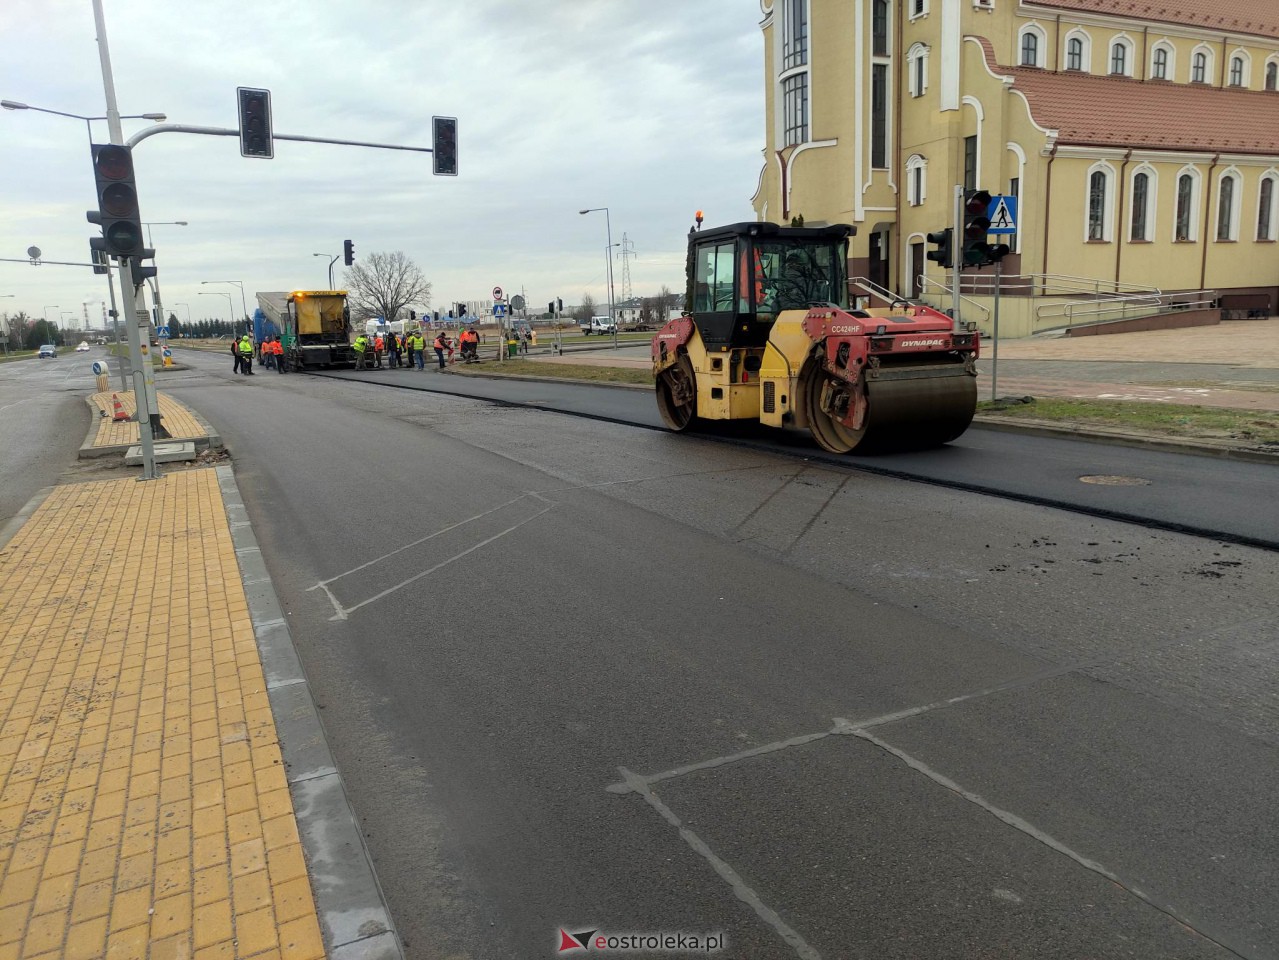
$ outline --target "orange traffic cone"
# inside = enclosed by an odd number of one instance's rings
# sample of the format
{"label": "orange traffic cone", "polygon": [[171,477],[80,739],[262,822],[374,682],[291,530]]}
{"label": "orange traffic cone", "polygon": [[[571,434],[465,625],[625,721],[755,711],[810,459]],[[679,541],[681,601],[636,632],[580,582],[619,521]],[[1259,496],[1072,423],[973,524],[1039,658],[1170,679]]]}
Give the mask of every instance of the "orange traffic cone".
{"label": "orange traffic cone", "polygon": [[113,393],[113,422],[118,422],[127,421],[131,419],[125,410],[117,394]]}

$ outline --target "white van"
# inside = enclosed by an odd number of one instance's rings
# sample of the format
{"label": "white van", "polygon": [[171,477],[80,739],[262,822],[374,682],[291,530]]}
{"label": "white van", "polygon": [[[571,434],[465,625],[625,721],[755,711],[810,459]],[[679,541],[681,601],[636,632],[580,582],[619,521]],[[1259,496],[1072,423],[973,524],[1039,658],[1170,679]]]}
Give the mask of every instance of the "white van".
{"label": "white van", "polygon": [[581,321],[579,325],[581,332],[585,335],[589,335],[593,333],[604,334],[613,334],[616,330],[616,324],[607,316],[595,316],[588,320]]}

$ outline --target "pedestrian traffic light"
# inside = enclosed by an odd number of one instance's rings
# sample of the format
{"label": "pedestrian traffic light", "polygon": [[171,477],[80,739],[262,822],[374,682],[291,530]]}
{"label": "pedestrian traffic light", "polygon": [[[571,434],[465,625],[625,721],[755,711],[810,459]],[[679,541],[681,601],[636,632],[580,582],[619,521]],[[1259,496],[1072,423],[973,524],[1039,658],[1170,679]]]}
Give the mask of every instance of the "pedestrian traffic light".
{"label": "pedestrian traffic light", "polygon": [[466,304],[459,302],[457,305],[457,310],[456,314],[459,319],[464,318],[468,313]]}
{"label": "pedestrian traffic light", "polygon": [[354,253],[353,242],[348,239],[344,241],[344,262],[347,267],[352,266],[354,262]]}
{"label": "pedestrian traffic light", "polygon": [[981,267],[993,262],[990,256],[990,245],[987,241],[987,236],[991,226],[991,222],[987,215],[992,198],[990,192],[983,190],[965,190],[964,195],[963,220],[963,243],[962,265],[966,267]]}
{"label": "pedestrian traffic light", "polygon": [[436,116],[432,118],[433,130],[433,175],[457,176],[458,170],[457,118]]}
{"label": "pedestrian traffic light", "polygon": [[926,255],[927,260],[937,263],[945,269],[953,268],[953,228],[948,227],[943,230],[927,234],[926,238],[929,243],[935,245],[937,249],[928,251]]}
{"label": "pedestrian traffic light", "polygon": [[438,324],[440,320],[440,313],[437,309],[437,311],[433,311],[432,318],[433,318],[433,322]]}
{"label": "pedestrian traffic light", "polygon": [[548,303],[548,313],[554,315],[555,311],[555,303],[556,302],[552,301]]}
{"label": "pedestrian traffic light", "polygon": [[410,321],[416,321],[417,317],[416,311],[411,309],[410,312]]}
{"label": "pedestrian traffic light", "polygon": [[563,314],[563,303],[562,298],[557,298],[557,312]]}
{"label": "pedestrian traffic light", "polygon": [[270,91],[265,89],[237,87],[240,143],[241,154],[245,157],[273,158],[273,137],[270,98]]}
{"label": "pedestrian traffic light", "polygon": [[89,211],[85,215],[89,222],[103,227],[101,242],[91,238],[91,247],[102,250],[107,255],[120,257],[136,255],[142,246],[142,231],[132,157],[129,149],[120,145],[91,145],[99,210]]}

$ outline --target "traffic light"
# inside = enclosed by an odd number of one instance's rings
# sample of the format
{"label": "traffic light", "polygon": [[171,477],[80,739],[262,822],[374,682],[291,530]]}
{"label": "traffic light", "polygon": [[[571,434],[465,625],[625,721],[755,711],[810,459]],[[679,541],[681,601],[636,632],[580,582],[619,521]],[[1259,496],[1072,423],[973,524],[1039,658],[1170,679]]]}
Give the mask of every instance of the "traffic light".
{"label": "traffic light", "polygon": [[415,310],[411,309],[410,312],[410,321],[416,321],[417,315]]}
{"label": "traffic light", "polygon": [[156,250],[149,248],[144,248],[135,256],[129,258],[128,263],[134,287],[141,286],[147,279],[154,278],[157,274],[157,268],[153,265],[143,265],[142,260],[153,258]]}
{"label": "traffic light", "polygon": [[240,143],[242,157],[273,158],[273,138],[270,99],[270,91],[265,89],[237,87]]}
{"label": "traffic light", "polygon": [[344,262],[347,267],[352,266],[354,262],[354,253],[353,242],[348,239],[344,241]]}
{"label": "traffic light", "polygon": [[433,129],[433,173],[437,175],[456,176],[458,172],[457,121],[455,117],[432,117]]}
{"label": "traffic light", "polygon": [[109,261],[104,249],[105,245],[105,241],[101,238],[91,238],[90,242],[92,267],[94,275],[102,275],[109,274]]}
{"label": "traffic light", "polygon": [[563,314],[563,303],[562,298],[557,298],[557,312]]}
{"label": "traffic light", "polygon": [[963,218],[962,258],[961,262],[964,267],[981,267],[993,262],[990,256],[990,245],[987,241],[987,236],[991,226],[991,222],[987,215],[992,198],[990,192],[983,190],[965,190],[964,195]]}
{"label": "traffic light", "polygon": [[926,255],[927,260],[935,262],[945,269],[953,268],[953,228],[947,226],[944,230],[927,234],[926,238],[929,243],[936,245],[936,249],[928,251]]}
{"label": "traffic light", "polygon": [[555,310],[555,303],[556,302],[552,301],[548,303],[548,313],[554,315],[556,311]]}
{"label": "traffic light", "polygon": [[111,256],[123,257],[136,255],[142,247],[142,234],[137,193],[131,152],[123,145],[91,145],[99,210],[86,212],[87,221],[102,227],[103,238],[91,238],[91,247]]}

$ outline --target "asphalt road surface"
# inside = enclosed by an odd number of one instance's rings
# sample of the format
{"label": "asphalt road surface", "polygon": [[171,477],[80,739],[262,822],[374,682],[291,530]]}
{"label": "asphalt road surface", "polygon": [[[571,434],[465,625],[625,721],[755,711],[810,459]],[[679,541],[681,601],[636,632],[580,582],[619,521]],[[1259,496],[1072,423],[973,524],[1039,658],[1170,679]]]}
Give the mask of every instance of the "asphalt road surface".
{"label": "asphalt road surface", "polygon": [[84,399],[93,390],[94,376],[90,369],[92,361],[106,355],[100,347],[86,353],[77,353],[72,349],[61,349],[57,358],[23,360],[0,364],[0,525],[16,514],[39,490],[54,483],[75,459],[77,451],[84,440],[91,420],[90,411]]}
{"label": "asphalt road surface", "polygon": [[[396,922],[412,958],[553,957],[567,933],[724,935],[722,956],[741,958],[1258,958],[1279,956],[1274,798],[1279,791],[1279,554],[656,431],[427,393],[271,373],[234,380],[220,357],[196,355],[161,384],[209,418],[222,434]],[[1203,460],[1208,475],[1233,465]]]}
{"label": "asphalt road surface", "polygon": [[[1092,442],[1039,437],[974,427],[952,444],[930,451],[888,455],[849,457],[821,452],[804,434],[787,434],[757,426],[711,424],[707,432],[753,441],[765,450],[785,447],[817,462],[1001,493],[1036,503],[1072,506],[1126,519],[1143,519],[1168,529],[1213,532],[1247,543],[1279,547],[1279,511],[1272,508],[1277,472],[1273,465],[1234,461],[1224,463],[1196,455],[1174,455]],[[549,383],[383,370],[364,373],[336,371],[325,376],[376,384],[510,402],[656,428],[662,428],[651,391],[570,383]]]}

